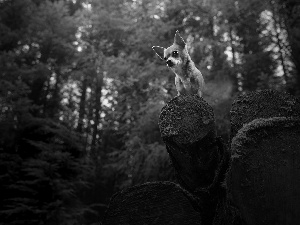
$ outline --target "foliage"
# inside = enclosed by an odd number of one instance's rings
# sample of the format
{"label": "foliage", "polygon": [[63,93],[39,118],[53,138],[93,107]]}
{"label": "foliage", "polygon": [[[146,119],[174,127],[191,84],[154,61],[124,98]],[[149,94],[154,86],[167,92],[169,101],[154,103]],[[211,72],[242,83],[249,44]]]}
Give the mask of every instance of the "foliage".
{"label": "foliage", "polygon": [[64,127],[51,121],[42,119],[33,119],[17,125],[19,128],[16,136],[10,146],[2,145],[0,162],[1,172],[2,193],[7,193],[1,197],[1,208],[0,213],[2,220],[5,224],[78,224],[78,222],[84,212],[84,208],[76,196],[78,191],[86,185],[85,180],[88,174],[88,166],[79,158],[82,153],[82,146],[78,143],[73,143],[77,138]]}

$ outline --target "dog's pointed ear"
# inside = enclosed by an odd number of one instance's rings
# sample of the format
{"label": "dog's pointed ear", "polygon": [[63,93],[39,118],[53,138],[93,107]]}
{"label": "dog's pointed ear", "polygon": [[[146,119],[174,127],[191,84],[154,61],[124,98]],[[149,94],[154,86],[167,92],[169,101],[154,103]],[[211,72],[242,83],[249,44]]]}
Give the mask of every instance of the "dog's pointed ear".
{"label": "dog's pointed ear", "polygon": [[180,35],[178,29],[175,34],[174,41],[174,43],[178,45],[183,48],[184,48],[186,44],[183,39]]}
{"label": "dog's pointed ear", "polygon": [[164,52],[165,48],[158,46],[153,46],[152,48],[155,52],[158,57],[162,60],[164,60]]}

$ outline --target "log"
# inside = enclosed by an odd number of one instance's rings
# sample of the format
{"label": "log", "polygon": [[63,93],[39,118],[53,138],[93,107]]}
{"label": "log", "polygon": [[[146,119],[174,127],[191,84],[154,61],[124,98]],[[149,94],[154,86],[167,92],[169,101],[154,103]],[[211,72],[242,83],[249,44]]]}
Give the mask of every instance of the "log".
{"label": "log", "polygon": [[229,155],[225,146],[221,140],[216,137],[214,115],[212,107],[200,97],[197,95],[180,95],[171,100],[162,110],[159,119],[159,125],[162,138],[166,145],[172,164],[175,169],[178,181],[181,186],[202,200],[199,206],[202,214],[202,224],[211,224],[213,220],[218,201],[226,196],[225,188],[221,185],[225,178],[225,174],[228,167],[228,159]]}
{"label": "log", "polygon": [[[213,109],[198,95],[178,96],[173,99],[162,109],[159,119],[159,125],[162,138],[165,143],[173,165],[176,171],[179,185],[169,182],[162,182],[148,183],[130,188],[122,191],[113,196],[105,216],[104,225],[121,224],[172,224],[233,225],[300,224],[300,106],[299,101],[290,95],[270,90],[264,90],[250,93],[239,97],[233,104],[231,114],[232,133],[231,152],[231,161],[229,167],[227,149],[221,140],[216,136]],[[224,183],[225,173],[228,169],[227,177]]]}
{"label": "log", "polygon": [[151,224],[180,225],[188,225],[192,224],[199,225],[201,224],[201,215],[197,206],[198,204],[196,198],[176,184],[171,182],[155,182],[151,183],[147,183],[129,188],[114,195],[111,200],[102,225],[126,225],[130,224],[139,225]]}
{"label": "log", "polygon": [[238,209],[236,207],[232,206],[230,202],[225,198],[219,202],[217,206],[215,216],[212,225],[248,225],[243,220]]}
{"label": "log", "polygon": [[262,90],[248,93],[240,96],[233,102],[232,107],[230,112],[231,120],[231,139],[237,134],[238,130],[242,128],[244,124],[248,123],[256,119],[261,118],[284,117],[292,117],[300,115],[300,105],[299,100],[292,96],[286,93],[280,92],[273,90]]}
{"label": "log", "polygon": [[[257,119],[247,124],[240,129],[232,141],[231,148],[232,152],[231,163],[227,178],[228,198],[239,210],[242,217],[246,222],[247,225],[281,225],[300,224],[300,118],[275,117],[266,119]],[[292,101],[291,103],[282,103],[291,109],[294,105]],[[271,107],[270,108],[276,116],[277,111]],[[293,116],[293,111],[288,113]],[[282,109],[285,113],[287,109]]]}
{"label": "log", "polygon": [[208,188],[213,182],[220,158],[221,157],[216,144],[215,124],[213,111],[212,107],[197,95],[181,95],[172,99],[162,110],[159,119],[159,125],[162,139],[165,143],[173,165],[175,169],[179,183],[185,188],[193,192],[197,189]]}

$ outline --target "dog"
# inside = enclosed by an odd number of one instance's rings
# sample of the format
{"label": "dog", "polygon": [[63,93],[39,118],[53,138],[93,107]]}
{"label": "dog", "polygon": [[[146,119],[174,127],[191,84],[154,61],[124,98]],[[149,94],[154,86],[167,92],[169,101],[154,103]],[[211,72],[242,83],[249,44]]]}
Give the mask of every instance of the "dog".
{"label": "dog", "polygon": [[159,57],[161,59],[165,61],[167,65],[175,74],[175,84],[178,95],[189,95],[198,94],[201,98],[205,86],[203,77],[200,71],[196,67],[189,54],[187,48],[187,46],[183,39],[180,35],[178,29],[175,34],[174,41],[170,47],[166,48],[158,46],[153,46],[152,48]]}

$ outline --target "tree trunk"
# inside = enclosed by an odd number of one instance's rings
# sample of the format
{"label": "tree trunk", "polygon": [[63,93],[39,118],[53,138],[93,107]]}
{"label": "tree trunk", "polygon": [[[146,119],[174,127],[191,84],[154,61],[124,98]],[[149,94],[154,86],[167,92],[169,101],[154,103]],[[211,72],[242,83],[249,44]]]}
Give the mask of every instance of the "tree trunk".
{"label": "tree trunk", "polygon": [[83,75],[83,78],[81,90],[81,96],[80,98],[79,113],[78,121],[77,130],[80,133],[84,132],[83,131],[83,122],[85,114],[86,102],[86,97],[87,85],[88,81],[87,76]]}
{"label": "tree trunk", "polygon": [[49,109],[50,113],[49,114],[50,118],[56,118],[58,116],[58,112],[60,104],[60,88],[61,74],[59,70],[60,69],[55,69],[56,79],[54,87],[52,94],[51,102],[50,106],[51,108]]}
{"label": "tree trunk", "polygon": [[232,58],[233,74],[234,72],[233,77],[233,81],[236,92],[239,91],[238,75],[237,72],[236,55],[236,53],[234,43],[233,30],[231,25],[229,29],[230,45],[232,54]]}
{"label": "tree trunk", "polygon": [[280,34],[279,30],[283,29],[282,28],[282,26],[280,24],[280,17],[276,18],[278,15],[278,13],[275,7],[277,7],[271,1],[272,13],[272,17],[274,25],[275,36],[276,40],[275,44],[278,46],[279,50],[279,58],[283,71],[283,76],[286,83],[288,83],[288,79],[289,79],[288,75],[288,71],[285,64],[284,49],[281,38],[280,39]]}
{"label": "tree trunk", "polygon": [[300,2],[297,0],[280,0],[279,3],[282,7],[284,14],[285,23],[287,28],[288,35],[288,39],[291,47],[291,53],[293,62],[295,66],[296,84],[296,89],[299,95],[300,91],[300,46],[299,42],[300,40],[299,36],[300,28]]}
{"label": "tree trunk", "polygon": [[95,157],[95,160],[98,156],[97,149],[97,140],[98,140],[97,136],[99,135],[98,126],[100,122],[101,104],[101,94],[103,82],[103,71],[96,71],[96,75],[95,79],[96,83],[95,90],[95,105],[94,120],[92,138],[91,148],[92,152],[92,157]]}

